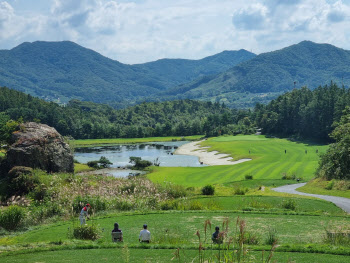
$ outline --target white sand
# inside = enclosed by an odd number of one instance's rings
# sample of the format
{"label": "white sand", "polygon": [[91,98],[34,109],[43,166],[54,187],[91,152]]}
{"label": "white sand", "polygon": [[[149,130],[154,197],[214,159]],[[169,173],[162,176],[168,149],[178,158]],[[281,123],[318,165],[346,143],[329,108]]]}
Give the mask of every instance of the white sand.
{"label": "white sand", "polygon": [[187,144],[185,144],[179,147],[175,152],[175,154],[186,155],[190,155],[199,157],[200,162],[202,162],[207,165],[233,165],[244,162],[252,160],[253,159],[242,159],[235,161],[234,162],[232,157],[226,154],[222,154],[216,151],[207,152],[209,151],[205,150],[210,147],[200,147],[200,145],[199,144],[203,141],[197,141],[195,142],[191,142]]}

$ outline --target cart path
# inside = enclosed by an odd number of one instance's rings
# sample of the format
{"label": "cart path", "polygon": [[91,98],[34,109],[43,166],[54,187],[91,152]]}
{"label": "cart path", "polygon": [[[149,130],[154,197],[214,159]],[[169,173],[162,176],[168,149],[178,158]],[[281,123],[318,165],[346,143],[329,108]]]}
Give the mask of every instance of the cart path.
{"label": "cart path", "polygon": [[315,197],[329,201],[333,203],[345,211],[345,212],[350,213],[350,199],[348,198],[332,196],[324,195],[312,194],[300,192],[296,190],[296,189],[305,185],[307,183],[297,183],[299,184],[286,185],[271,189],[277,192],[287,193],[301,195],[306,196],[310,196]]}

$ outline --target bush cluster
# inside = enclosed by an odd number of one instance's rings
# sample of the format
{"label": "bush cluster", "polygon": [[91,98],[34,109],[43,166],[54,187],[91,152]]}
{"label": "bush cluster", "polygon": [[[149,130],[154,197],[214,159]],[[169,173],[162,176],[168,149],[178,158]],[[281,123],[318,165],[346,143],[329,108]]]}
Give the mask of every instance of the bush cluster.
{"label": "bush cluster", "polygon": [[214,195],[215,191],[215,187],[212,185],[208,185],[204,186],[201,190],[202,194],[205,195]]}
{"label": "bush cluster", "polygon": [[286,209],[292,210],[295,211],[297,206],[295,200],[291,199],[287,199],[289,200],[283,200],[282,205],[283,208]]}
{"label": "bush cluster", "polygon": [[73,237],[77,239],[88,240],[95,240],[99,238],[100,236],[100,229],[95,225],[81,225],[83,226],[74,227],[73,232]]}
{"label": "bush cluster", "polygon": [[22,225],[25,218],[25,213],[24,209],[18,206],[14,205],[15,206],[10,206],[6,209],[0,213],[0,227],[1,227],[7,230],[12,231],[17,229]]}

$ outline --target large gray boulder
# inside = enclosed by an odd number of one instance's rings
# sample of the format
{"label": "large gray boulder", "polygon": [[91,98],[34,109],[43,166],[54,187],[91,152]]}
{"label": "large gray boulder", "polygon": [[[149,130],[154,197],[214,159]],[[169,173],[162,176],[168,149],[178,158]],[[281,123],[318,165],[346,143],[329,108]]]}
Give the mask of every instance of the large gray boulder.
{"label": "large gray boulder", "polygon": [[8,167],[23,166],[42,169],[48,172],[74,172],[73,156],[72,152],[68,144],[64,140],[62,136],[55,129],[44,124],[40,124],[33,122],[27,122],[29,123],[20,124],[19,131],[14,132],[12,136],[13,143],[7,152],[6,162]]}

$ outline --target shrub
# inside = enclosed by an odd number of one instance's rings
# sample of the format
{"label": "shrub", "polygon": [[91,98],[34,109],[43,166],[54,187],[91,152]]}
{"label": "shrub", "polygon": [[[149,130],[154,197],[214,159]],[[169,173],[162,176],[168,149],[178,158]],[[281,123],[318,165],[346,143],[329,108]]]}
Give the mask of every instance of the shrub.
{"label": "shrub", "polygon": [[141,170],[147,167],[152,165],[152,162],[146,160],[142,160],[141,157],[132,157],[128,158],[130,159],[129,163],[134,164],[133,170],[134,169],[141,169]]}
{"label": "shrub", "polygon": [[289,175],[287,173],[283,173],[283,175],[281,179],[284,180],[296,180],[296,175],[295,174]]}
{"label": "shrub", "polygon": [[54,202],[49,202],[51,203],[45,203],[35,208],[32,213],[31,216],[33,220],[32,221],[33,224],[36,224],[43,221],[45,219],[56,216],[60,216],[64,214],[64,210],[58,203]]}
{"label": "shrub", "polygon": [[296,204],[295,200],[291,199],[287,199],[289,200],[283,200],[282,205],[283,208],[286,209],[292,210],[296,210]]}
{"label": "shrub", "polygon": [[215,191],[215,187],[212,185],[208,185],[204,186],[201,190],[202,194],[205,195],[214,195]]}
{"label": "shrub", "polygon": [[277,233],[276,229],[272,228],[269,228],[269,229],[266,240],[265,241],[266,244],[268,245],[272,245],[276,243],[277,243],[278,239]]}
{"label": "shrub", "polygon": [[106,168],[110,167],[110,165],[114,164],[108,159],[104,156],[100,157],[100,160],[98,161],[100,168]]}
{"label": "shrub", "polygon": [[92,168],[97,169],[99,168],[98,161],[90,161],[86,163],[88,164],[87,165]]}
{"label": "shrub", "polygon": [[15,230],[22,224],[24,219],[25,219],[25,214],[24,209],[18,206],[10,206],[0,214],[0,227],[1,227],[7,230]]}
{"label": "shrub", "polygon": [[74,227],[73,230],[73,237],[77,239],[88,240],[95,240],[99,238],[100,236],[100,232],[99,228],[95,225],[81,225],[83,226]]}
{"label": "shrub", "polygon": [[327,190],[332,190],[334,186],[334,180],[332,180],[328,182],[325,188]]}
{"label": "shrub", "polygon": [[234,195],[245,195],[245,193],[246,193],[248,189],[245,189],[238,187],[234,189]]}
{"label": "shrub", "polygon": [[97,161],[91,161],[87,162],[87,165],[92,168],[97,169],[107,168],[110,167],[111,164],[113,164],[111,161],[104,156],[101,156],[99,160]]}
{"label": "shrub", "polygon": [[134,208],[134,204],[130,201],[126,200],[119,200],[114,203],[114,205],[115,209],[123,211],[129,211],[133,209]]}
{"label": "shrub", "polygon": [[36,186],[30,194],[30,195],[34,200],[39,201],[43,200],[51,195],[50,191],[48,191],[48,189],[45,184],[40,184]]}
{"label": "shrub", "polygon": [[16,194],[18,195],[27,194],[35,188],[35,187],[39,182],[38,178],[34,176],[32,168],[20,166],[15,166],[10,170],[8,174],[10,179],[10,182],[8,186],[8,191],[11,195]]}
{"label": "shrub", "polygon": [[178,201],[174,200],[165,200],[167,201],[163,201],[160,205],[160,209],[163,210],[174,210],[178,209]]}
{"label": "shrub", "polygon": [[181,185],[169,184],[168,183],[165,189],[169,198],[175,198],[173,199],[184,197],[186,197],[188,193],[187,192],[185,187]]}
{"label": "shrub", "polygon": [[245,179],[248,180],[253,180],[253,175],[249,174],[248,174],[246,176],[245,174]]}
{"label": "shrub", "polygon": [[203,204],[196,200],[193,200],[188,203],[185,203],[184,208],[183,206],[184,210],[203,210],[204,208]]}

